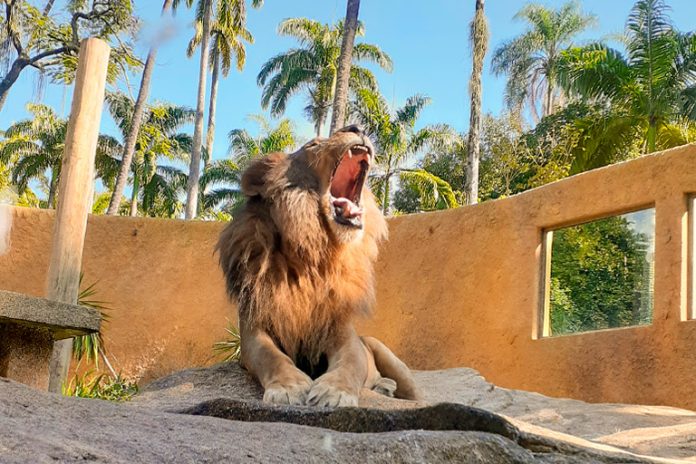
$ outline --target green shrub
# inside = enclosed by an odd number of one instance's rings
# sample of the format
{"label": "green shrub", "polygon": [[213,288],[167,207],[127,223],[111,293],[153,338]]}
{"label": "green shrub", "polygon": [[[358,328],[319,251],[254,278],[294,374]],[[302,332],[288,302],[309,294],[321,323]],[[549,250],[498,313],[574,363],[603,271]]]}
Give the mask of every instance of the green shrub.
{"label": "green shrub", "polygon": [[214,353],[219,356],[223,356],[223,361],[226,362],[239,360],[241,353],[241,337],[238,328],[236,327],[228,320],[228,324],[225,329],[228,335],[226,339],[222,341],[214,343],[213,348]]}
{"label": "green shrub", "polygon": [[134,382],[124,378],[119,373],[115,377],[105,374],[94,375],[94,371],[89,371],[80,376],[76,374],[69,384],[63,386],[62,390],[63,396],[69,396],[98,399],[119,402],[130,400],[138,391],[138,385]]}

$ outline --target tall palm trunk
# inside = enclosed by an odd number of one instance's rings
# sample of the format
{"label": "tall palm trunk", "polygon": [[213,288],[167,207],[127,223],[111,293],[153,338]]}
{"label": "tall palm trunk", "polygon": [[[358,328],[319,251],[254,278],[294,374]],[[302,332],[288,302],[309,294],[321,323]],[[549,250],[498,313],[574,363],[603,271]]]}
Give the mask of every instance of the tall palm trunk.
{"label": "tall palm trunk", "polygon": [[316,135],[317,137],[321,137],[321,133],[323,129],[323,126],[326,115],[324,109],[320,109],[317,114],[317,118],[315,122],[315,129]]}
{"label": "tall palm trunk", "polygon": [[139,183],[139,178],[138,174],[134,172],[133,177],[133,185],[131,197],[131,201],[129,215],[133,217],[137,216],[138,208]]}
{"label": "tall palm trunk", "polygon": [[197,214],[201,156],[206,85],[207,72],[209,63],[209,46],[212,10],[212,0],[201,0],[205,2],[202,23],[201,54],[198,91],[197,106],[195,117],[194,128],[193,145],[189,170],[189,175],[187,183],[187,197],[185,209],[185,219],[191,219],[195,218]]}
{"label": "tall palm trunk", "polygon": [[[383,215],[387,216],[389,212],[390,194],[390,179],[392,174],[391,170],[388,166],[385,175],[385,180],[382,193],[382,211]],[[388,165],[391,165],[391,160],[388,160]]]}
{"label": "tall palm trunk", "polygon": [[[128,178],[131,169],[131,165],[140,128],[147,100],[158,48],[156,43],[150,49],[147,57],[142,76],[138,96],[133,111],[131,122],[131,126],[125,142],[121,164],[112,195],[106,215],[117,215],[121,200]],[[171,7],[173,0],[164,0],[162,11],[163,16]]]}
{"label": "tall palm trunk", "polygon": [[470,123],[467,148],[468,148],[468,159],[465,191],[468,204],[476,204],[478,200],[479,154],[480,144],[481,108],[482,86],[481,79],[484,60],[488,44],[488,30],[487,23],[484,13],[484,0],[476,0],[476,7],[475,16],[470,27],[470,36],[473,59],[473,66],[469,84],[470,100]]}
{"label": "tall palm trunk", "polygon": [[[212,157],[215,132],[216,103],[219,81],[219,57],[215,57],[214,60],[211,81],[211,88],[209,106],[208,124],[206,136],[206,149],[208,162]],[[204,161],[204,168],[207,163],[205,159]]]}
{"label": "tall palm trunk", "polygon": [[51,168],[51,177],[50,181],[49,188],[47,203],[47,207],[50,209],[55,209],[55,200],[57,191],[58,181],[58,174],[55,166]]}
{"label": "tall palm trunk", "polygon": [[330,129],[330,134],[345,125],[345,119],[348,96],[348,90],[352,59],[352,53],[357,29],[360,0],[348,0],[347,4],[346,17],[344,24],[344,32],[338,66],[336,87],[334,98],[332,118]]}
{"label": "tall palm trunk", "polygon": [[553,112],[553,98],[554,86],[551,77],[547,78],[546,101],[544,115],[545,116],[551,115]]}

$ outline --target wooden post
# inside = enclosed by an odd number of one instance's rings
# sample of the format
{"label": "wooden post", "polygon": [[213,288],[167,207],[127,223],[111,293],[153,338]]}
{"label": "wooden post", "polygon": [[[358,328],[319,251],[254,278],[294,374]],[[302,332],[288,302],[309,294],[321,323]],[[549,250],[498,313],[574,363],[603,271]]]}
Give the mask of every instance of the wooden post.
{"label": "wooden post", "polygon": [[[79,281],[87,219],[93,191],[95,157],[103,103],[110,47],[102,40],[91,38],[82,41],[79,53],[79,59],[63,157],[53,235],[53,242],[46,286],[46,298],[70,304],[76,303],[79,292]],[[54,344],[50,365],[49,391],[59,393],[70,364],[72,339],[65,339]]]}

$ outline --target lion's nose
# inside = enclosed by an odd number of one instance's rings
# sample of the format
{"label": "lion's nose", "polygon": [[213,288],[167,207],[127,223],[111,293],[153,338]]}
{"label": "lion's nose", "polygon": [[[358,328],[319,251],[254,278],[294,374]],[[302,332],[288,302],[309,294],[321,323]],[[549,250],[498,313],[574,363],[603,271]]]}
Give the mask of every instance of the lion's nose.
{"label": "lion's nose", "polygon": [[363,135],[364,131],[360,126],[356,124],[352,124],[341,129],[337,132],[350,132],[354,133],[358,135]]}

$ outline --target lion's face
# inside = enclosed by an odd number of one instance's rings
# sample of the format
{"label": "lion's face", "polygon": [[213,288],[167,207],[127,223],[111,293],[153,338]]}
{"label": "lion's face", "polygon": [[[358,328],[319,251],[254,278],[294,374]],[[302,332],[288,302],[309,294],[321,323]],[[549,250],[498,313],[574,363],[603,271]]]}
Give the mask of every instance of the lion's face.
{"label": "lion's face", "polygon": [[340,242],[346,243],[360,238],[370,216],[379,213],[365,184],[374,156],[374,148],[368,137],[356,126],[349,126],[335,132],[330,138],[315,138],[290,155],[272,154],[249,168],[242,179],[242,188],[248,196],[260,195],[268,200],[279,228],[285,232],[286,238],[292,238],[296,229],[307,232],[309,224],[315,222],[309,217],[318,213],[322,216],[318,224],[328,228]]}
{"label": "lion's face", "polygon": [[309,142],[298,151],[290,156],[291,160],[296,160],[310,169],[318,180],[318,192],[321,199],[323,209],[332,228],[342,237],[357,235],[362,230],[366,219],[365,209],[361,202],[366,189],[365,184],[374,156],[374,149],[372,143],[359,127],[352,125],[336,131],[329,139],[317,138]]}

